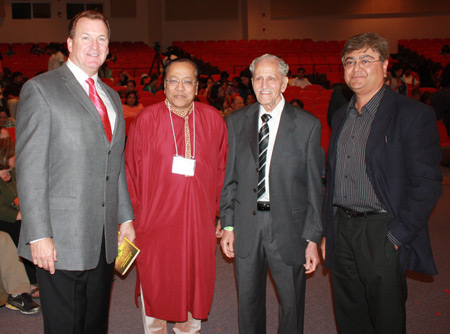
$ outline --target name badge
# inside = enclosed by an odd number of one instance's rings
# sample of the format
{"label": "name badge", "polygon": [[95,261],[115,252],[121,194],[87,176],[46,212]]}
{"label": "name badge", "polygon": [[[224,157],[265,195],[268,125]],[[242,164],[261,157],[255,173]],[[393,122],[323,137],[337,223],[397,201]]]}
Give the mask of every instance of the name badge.
{"label": "name badge", "polygon": [[194,176],[196,160],[192,159],[188,159],[181,156],[174,156],[173,160],[172,169],[172,173],[177,174],[188,176]]}

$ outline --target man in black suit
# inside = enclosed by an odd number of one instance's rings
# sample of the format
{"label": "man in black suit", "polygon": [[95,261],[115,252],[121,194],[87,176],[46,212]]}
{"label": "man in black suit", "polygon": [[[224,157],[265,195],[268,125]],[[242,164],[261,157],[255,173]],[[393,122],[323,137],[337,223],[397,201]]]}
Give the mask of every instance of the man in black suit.
{"label": "man in black suit", "polygon": [[386,40],[374,33],[365,33],[353,37],[347,41],[342,52],[345,81],[355,94],[349,102],[334,114],[329,150],[329,165],[324,212],[324,235],[326,239],[326,266],[331,266],[335,312],[339,333],[405,333],[406,269],[436,275],[430,244],[427,221],[432,210],[441,194],[440,152],[439,137],[433,111],[424,104],[396,93],[383,84],[388,66],[389,48]]}
{"label": "man in black suit", "polygon": [[282,94],[288,82],[288,66],[281,58],[266,54],[254,60],[251,65],[252,81],[258,102],[234,112],[227,119],[229,147],[229,154],[221,200],[221,223],[224,229],[221,245],[226,257],[234,257],[239,301],[239,329],[242,334],[266,334],[265,300],[267,265],[270,269],[280,301],[279,334],[303,333],[305,286],[306,274],[314,272],[319,262],[318,249],[322,231],[321,220],[322,187],[321,182],[322,158],[320,144],[321,125],[318,119],[303,110],[298,110],[285,101]]}

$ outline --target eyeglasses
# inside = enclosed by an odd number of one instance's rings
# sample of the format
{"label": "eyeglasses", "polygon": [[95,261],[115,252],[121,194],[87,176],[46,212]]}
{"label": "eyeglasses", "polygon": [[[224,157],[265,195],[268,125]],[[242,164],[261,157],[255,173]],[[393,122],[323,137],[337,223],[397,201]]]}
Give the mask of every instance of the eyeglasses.
{"label": "eyeglasses", "polygon": [[174,87],[178,85],[181,82],[184,87],[189,88],[193,87],[196,82],[196,81],[187,80],[171,79],[166,80],[166,81],[168,85]]}
{"label": "eyeglasses", "polygon": [[346,68],[350,68],[356,66],[357,63],[360,63],[360,67],[364,67],[362,68],[369,67],[373,62],[377,62],[381,61],[381,59],[375,60],[368,58],[369,59],[364,58],[366,59],[352,60],[347,60],[343,62],[343,67]]}

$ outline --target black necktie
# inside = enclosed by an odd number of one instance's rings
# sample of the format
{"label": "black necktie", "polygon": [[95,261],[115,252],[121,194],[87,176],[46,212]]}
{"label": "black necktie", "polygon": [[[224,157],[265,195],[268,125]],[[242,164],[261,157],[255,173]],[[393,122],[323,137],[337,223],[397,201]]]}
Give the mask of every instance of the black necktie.
{"label": "black necktie", "polygon": [[261,116],[263,123],[259,131],[259,151],[258,166],[259,166],[258,170],[259,174],[258,181],[258,199],[266,192],[265,186],[265,172],[267,156],[267,152],[269,140],[269,127],[267,123],[271,119],[271,115],[266,113]]}

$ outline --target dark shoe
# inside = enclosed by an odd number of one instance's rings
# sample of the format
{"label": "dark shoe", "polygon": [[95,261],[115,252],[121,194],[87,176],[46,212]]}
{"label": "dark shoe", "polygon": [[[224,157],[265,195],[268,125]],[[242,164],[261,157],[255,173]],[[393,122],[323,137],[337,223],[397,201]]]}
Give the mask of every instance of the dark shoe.
{"label": "dark shoe", "polygon": [[40,305],[32,301],[31,295],[30,295],[26,293],[22,293],[22,294],[16,296],[10,295],[9,294],[6,306],[6,307],[13,310],[19,310],[21,313],[26,314],[33,314],[37,313],[41,310]]}

